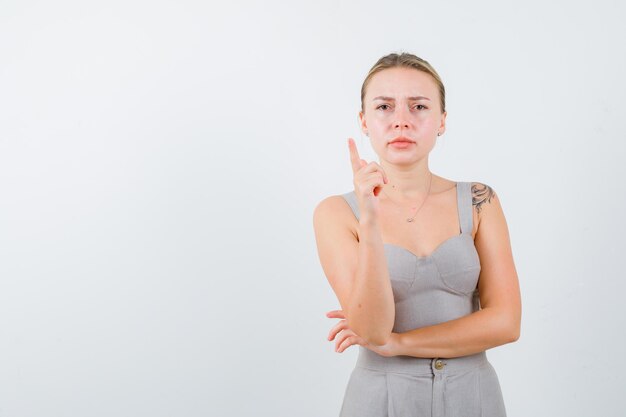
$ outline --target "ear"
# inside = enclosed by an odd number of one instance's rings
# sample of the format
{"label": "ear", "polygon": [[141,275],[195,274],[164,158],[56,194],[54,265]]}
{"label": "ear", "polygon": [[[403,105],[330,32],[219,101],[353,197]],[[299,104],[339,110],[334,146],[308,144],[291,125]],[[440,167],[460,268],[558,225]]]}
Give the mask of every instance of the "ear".
{"label": "ear", "polygon": [[445,131],[445,122],[447,114],[447,112],[443,112],[445,113],[442,113],[441,123],[439,128],[438,131],[439,132],[443,135],[443,134]]}
{"label": "ear", "polygon": [[366,119],[365,119],[363,111],[359,111],[359,115],[358,113],[359,118],[359,122],[362,132],[366,135],[368,135],[368,131],[366,123]]}

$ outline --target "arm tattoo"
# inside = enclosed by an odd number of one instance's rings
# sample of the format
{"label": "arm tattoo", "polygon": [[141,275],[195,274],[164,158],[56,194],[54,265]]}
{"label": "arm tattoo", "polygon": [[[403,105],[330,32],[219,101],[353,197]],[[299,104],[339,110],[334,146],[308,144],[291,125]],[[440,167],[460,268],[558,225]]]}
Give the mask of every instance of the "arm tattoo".
{"label": "arm tattoo", "polygon": [[477,182],[472,184],[472,204],[476,206],[477,212],[480,213],[481,208],[482,204],[486,202],[489,203],[492,197],[494,197],[495,193],[492,188],[487,185]]}

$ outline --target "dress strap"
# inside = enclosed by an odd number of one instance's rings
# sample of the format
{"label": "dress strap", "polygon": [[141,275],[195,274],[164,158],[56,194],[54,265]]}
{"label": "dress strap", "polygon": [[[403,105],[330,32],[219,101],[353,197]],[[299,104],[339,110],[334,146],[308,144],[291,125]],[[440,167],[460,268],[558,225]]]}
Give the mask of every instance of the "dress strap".
{"label": "dress strap", "polygon": [[342,195],[342,196],[347,202],[350,206],[357,220],[359,220],[360,216],[358,202],[354,190],[351,191],[343,194]]}
{"label": "dress strap", "polygon": [[471,182],[457,182],[457,200],[459,219],[461,227],[461,232],[465,234],[471,234],[473,226],[473,205],[471,191]]}

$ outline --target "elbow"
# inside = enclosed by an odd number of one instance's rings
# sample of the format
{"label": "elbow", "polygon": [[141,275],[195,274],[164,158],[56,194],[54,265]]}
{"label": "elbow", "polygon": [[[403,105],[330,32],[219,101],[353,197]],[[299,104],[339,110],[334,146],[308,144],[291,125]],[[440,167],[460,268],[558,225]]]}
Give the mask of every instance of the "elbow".
{"label": "elbow", "polygon": [[514,342],[518,340],[520,336],[520,324],[519,322],[515,322],[515,323],[509,326],[508,326],[506,334],[507,334],[507,342],[510,343]]}
{"label": "elbow", "polygon": [[376,346],[384,346],[388,344],[390,340],[391,336],[391,332],[387,334],[381,335],[372,335],[374,336],[368,338],[364,338],[368,343],[373,345]]}
{"label": "elbow", "polygon": [[391,339],[392,329],[388,330],[383,330],[372,328],[366,329],[360,326],[355,325],[351,328],[357,335],[363,339],[369,344],[376,346],[383,346],[387,344]]}
{"label": "elbow", "polygon": [[514,342],[518,340],[520,336],[521,318],[519,314],[515,314],[509,311],[500,311],[494,310],[495,318],[497,324],[493,323],[498,329],[497,333],[499,336],[500,342],[504,344]]}
{"label": "elbow", "polygon": [[520,331],[519,326],[515,328],[514,331],[511,332],[511,338],[510,342],[514,342],[518,340],[520,336]]}
{"label": "elbow", "polygon": [[509,332],[505,341],[505,343],[511,343],[516,342],[519,338],[519,332]]}
{"label": "elbow", "polygon": [[368,343],[375,346],[383,346],[388,344],[392,337],[395,318],[392,316],[389,322],[383,324],[374,322],[367,317],[358,316],[350,314],[348,322],[350,323],[350,327],[353,332]]}
{"label": "elbow", "polygon": [[384,346],[388,344],[392,336],[393,328],[393,324],[390,326],[373,326],[370,322],[367,328],[360,327],[361,332],[360,334],[358,330],[354,330],[357,335],[358,335],[368,343],[375,346]]}

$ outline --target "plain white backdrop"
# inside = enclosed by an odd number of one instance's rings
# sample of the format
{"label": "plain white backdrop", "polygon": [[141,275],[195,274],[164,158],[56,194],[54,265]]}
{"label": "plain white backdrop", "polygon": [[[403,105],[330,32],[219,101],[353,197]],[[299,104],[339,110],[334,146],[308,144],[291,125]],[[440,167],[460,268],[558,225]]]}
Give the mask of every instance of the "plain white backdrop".
{"label": "plain white backdrop", "polygon": [[336,416],[357,354],[356,345],[339,355],[325,338],[336,321],[324,313],[340,307],[319,265],[312,225],[313,208],[325,197],[349,191],[353,185],[346,137],[354,137],[364,160],[376,158],[357,125],[360,86],[369,69],[381,55],[406,50],[428,60],[441,75],[447,90],[447,129],[430,156],[430,170],[451,180],[485,182],[498,193],[506,215],[522,293],[523,317],[520,340],[487,351],[499,377],[509,416],[622,416],[626,367],[624,295],[626,113],[624,4],[616,1],[570,2],[474,2],[366,1],[278,2],[124,1],[92,2],[3,1],[0,5],[0,417],[169,416]]}

